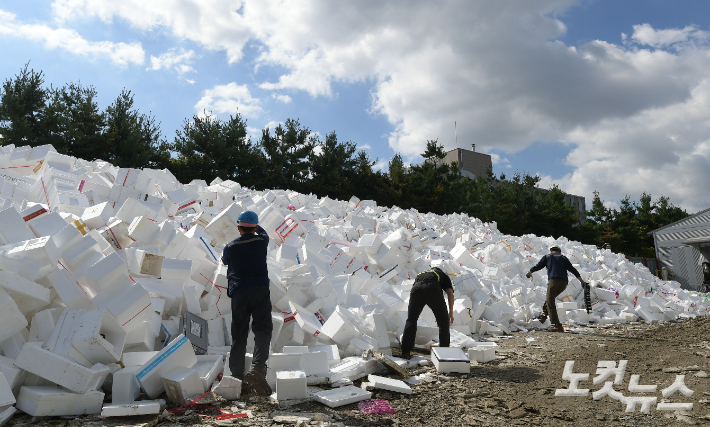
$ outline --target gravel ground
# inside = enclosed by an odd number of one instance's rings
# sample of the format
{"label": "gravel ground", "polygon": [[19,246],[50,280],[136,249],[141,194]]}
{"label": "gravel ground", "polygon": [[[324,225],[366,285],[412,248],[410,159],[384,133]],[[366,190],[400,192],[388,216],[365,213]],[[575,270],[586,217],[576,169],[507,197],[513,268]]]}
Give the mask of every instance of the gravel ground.
{"label": "gravel ground", "polygon": [[[293,425],[340,426],[389,426],[554,425],[596,426],[601,425],[643,426],[710,425],[710,318],[696,318],[665,324],[637,324],[587,328],[561,333],[538,332],[516,333],[510,338],[499,338],[498,359],[484,364],[473,364],[469,375],[451,374],[433,376],[414,386],[412,396],[374,389],[373,398],[388,400],[398,413],[390,415],[362,415],[355,404],[332,409],[314,402],[284,405],[273,404],[260,397],[247,398],[245,402],[207,401],[212,405],[237,412],[249,410],[251,417],[228,420],[217,420],[200,416],[196,410],[177,415],[103,419],[93,416],[32,419],[25,415],[16,415],[8,425],[19,426],[28,424],[52,426],[130,426],[245,425],[250,426]],[[625,413],[625,404],[607,397],[594,401],[591,393],[599,390],[603,384],[592,385],[599,360],[628,360],[623,383],[613,388],[625,396],[657,396],[658,402],[693,403],[693,411],[658,411],[654,403],[649,413]],[[580,383],[579,388],[588,388],[591,392],[585,397],[555,397],[555,390],[568,387],[569,383],[561,378],[567,360],[575,360],[574,373],[590,373],[589,380]],[[675,381],[677,375],[685,375],[685,385],[695,393],[687,397],[677,392],[664,400],[660,392]],[[659,386],[656,392],[643,394],[628,392],[630,377],[635,374],[640,376],[639,384]],[[437,372],[430,366],[418,369],[412,373]],[[205,415],[219,415],[215,410],[200,409],[199,413]]]}

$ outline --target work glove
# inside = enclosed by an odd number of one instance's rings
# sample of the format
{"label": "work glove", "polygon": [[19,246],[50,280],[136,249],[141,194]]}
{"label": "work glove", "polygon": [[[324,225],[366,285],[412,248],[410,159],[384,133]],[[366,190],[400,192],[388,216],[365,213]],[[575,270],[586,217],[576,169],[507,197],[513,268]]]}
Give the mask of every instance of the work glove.
{"label": "work glove", "polygon": [[527,279],[528,278],[532,278],[532,274],[529,270],[526,274]]}
{"label": "work glove", "polygon": [[583,288],[584,289],[588,289],[586,290],[590,289],[590,283],[588,282],[583,281],[581,284]]}

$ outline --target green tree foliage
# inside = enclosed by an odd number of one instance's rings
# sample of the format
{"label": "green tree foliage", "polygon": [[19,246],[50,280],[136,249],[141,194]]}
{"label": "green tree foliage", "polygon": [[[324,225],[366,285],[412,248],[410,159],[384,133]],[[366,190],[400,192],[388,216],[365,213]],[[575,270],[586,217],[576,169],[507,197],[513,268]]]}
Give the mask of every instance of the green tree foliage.
{"label": "green tree foliage", "polygon": [[159,124],[152,115],[141,114],[134,106],[134,95],[129,91],[124,89],[112,104],[106,109],[106,128],[104,134],[105,142],[105,160],[119,167],[160,167],[164,163],[170,146],[161,136]]}
{"label": "green tree foliage", "polygon": [[2,145],[11,144],[18,146],[28,145],[33,146],[41,145],[46,135],[46,124],[43,119],[49,92],[44,86],[44,75],[42,71],[36,72],[29,68],[28,62],[15,78],[6,80],[3,84],[0,96],[0,132]]}
{"label": "green tree foliage", "polygon": [[92,160],[105,156],[104,136],[105,122],[105,114],[101,112],[96,102],[97,93],[94,87],[84,87],[80,84],[71,83],[61,88],[52,91],[44,112],[44,127],[47,131],[41,142],[51,144],[60,152],[83,159]]}
{"label": "green tree foliage", "polygon": [[565,202],[565,192],[556,186],[546,189],[539,188],[540,177],[515,172],[509,179],[503,172],[497,178],[492,171],[472,179],[462,177],[457,162],[446,163],[444,147],[435,140],[427,140],[422,163],[408,166],[399,152],[390,160],[386,171],[373,170],[378,161],[372,159],[352,141],[340,142],[334,130],[321,140],[297,120],[290,119],[272,129],[264,128],[258,143],[252,143],[247,133],[246,122],[238,113],[226,120],[206,112],[185,121],[170,144],[161,135],[159,124],[151,114],[143,114],[134,107],[134,95],[125,89],[105,111],[100,111],[96,101],[98,95],[94,87],[73,83],[60,88],[44,88],[44,74],[30,69],[28,62],[16,77],[4,81],[0,95],[0,144],[31,145],[52,144],[59,152],[90,160],[100,158],[120,167],[170,168],[182,183],[202,178],[208,182],[218,177],[259,189],[287,189],[345,200],[354,195],[361,199],[371,199],[381,205],[441,214],[463,212],[487,222],[495,222],[502,232],[514,235],[532,234],[557,237],[562,236],[599,246],[607,244],[615,251],[631,256],[654,256],[653,240],[649,232],[687,216],[687,212],[672,204],[667,197],[661,196],[654,201],[651,195],[644,192],[637,202],[626,196],[616,208],[607,207],[596,191],[585,220],[581,222],[573,207]]}
{"label": "green tree foliage", "polygon": [[261,174],[263,167],[263,156],[256,146],[252,144],[246,129],[246,121],[238,113],[225,121],[209,113],[202,115],[194,115],[192,120],[185,120],[182,129],[177,131],[172,149],[176,152],[176,157],[172,160],[171,169],[182,182],[189,182],[195,179],[204,179],[209,183],[216,177],[233,180],[245,186],[250,186],[257,182],[256,176]]}
{"label": "green tree foliage", "polygon": [[309,128],[300,125],[298,120],[289,119],[283,124],[277,125],[272,135],[268,127],[263,130],[259,145],[266,157],[266,162],[262,177],[261,186],[265,188],[277,188],[288,189],[302,192],[306,190],[308,177],[310,172],[308,160],[314,149],[319,143],[317,136],[313,135]]}
{"label": "green tree foliage", "polygon": [[319,142],[315,149],[309,154],[310,170],[312,176],[309,182],[309,191],[319,195],[326,195],[331,198],[338,199],[349,199],[355,190],[354,179],[358,172],[358,160],[355,155],[357,148],[354,142],[338,142],[336,132],[328,133],[324,142]]}

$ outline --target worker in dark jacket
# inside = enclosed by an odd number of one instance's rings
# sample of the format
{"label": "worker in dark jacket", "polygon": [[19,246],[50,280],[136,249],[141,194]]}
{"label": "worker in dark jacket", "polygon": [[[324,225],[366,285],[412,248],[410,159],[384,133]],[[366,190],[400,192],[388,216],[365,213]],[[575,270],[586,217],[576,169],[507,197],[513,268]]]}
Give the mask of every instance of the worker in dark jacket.
{"label": "worker in dark jacket", "polygon": [[[229,367],[233,376],[245,382],[244,392],[253,388],[260,395],[268,396],[273,392],[266,380],[266,363],[268,358],[273,327],[272,323],[269,281],[266,258],[269,238],[264,229],[258,226],[258,215],[251,211],[243,211],[238,218],[238,230],[241,236],[225,246],[222,256],[222,263],[228,266],[228,295],[231,299],[232,317],[231,331],[233,340],[229,360]],[[251,369],[244,375],[246,349],[250,319],[251,319],[255,345]]]}
{"label": "worker in dark jacket", "polygon": [[[411,290],[408,308],[408,317],[404,329],[401,347],[402,358],[411,359],[411,351],[414,347],[416,335],[418,319],[425,305],[432,310],[439,328],[439,346],[444,347],[449,347],[450,341],[449,325],[453,323],[453,311],[454,299],[453,286],[449,277],[438,266],[430,270],[424,271],[418,274]],[[443,295],[444,291],[448,296],[448,315]]]}
{"label": "worker in dark jacket", "polygon": [[567,272],[571,272],[584,286],[585,283],[579,273],[572,265],[568,258],[561,254],[561,250],[557,245],[550,247],[550,254],[546,255],[533,267],[529,271],[525,276],[531,279],[532,273],[547,267],[548,283],[546,301],[543,307],[543,314],[537,318],[544,324],[549,314],[552,326],[547,330],[551,332],[564,332],[563,327],[559,320],[556,304],[556,298],[566,289],[568,282]]}

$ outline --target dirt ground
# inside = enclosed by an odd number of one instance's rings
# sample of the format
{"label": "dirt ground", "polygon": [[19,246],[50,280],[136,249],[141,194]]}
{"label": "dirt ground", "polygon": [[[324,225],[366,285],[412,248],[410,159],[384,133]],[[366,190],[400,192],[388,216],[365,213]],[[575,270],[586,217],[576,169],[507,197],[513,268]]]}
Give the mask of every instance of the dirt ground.
{"label": "dirt ground", "polygon": [[[449,374],[430,377],[413,387],[413,395],[407,395],[379,390],[373,390],[373,398],[388,400],[397,412],[391,415],[362,415],[355,404],[332,409],[313,401],[287,406],[268,403],[262,398],[251,398],[242,403],[221,401],[210,403],[231,411],[249,410],[253,417],[223,420],[202,417],[197,414],[217,415],[216,411],[208,409],[167,416],[152,416],[103,419],[93,416],[33,419],[25,415],[16,415],[8,425],[69,426],[81,425],[130,426],[242,425],[255,426],[281,425],[289,420],[273,417],[285,413],[304,416],[299,425],[336,426],[387,426],[554,425],[592,426],[605,425],[640,426],[710,425],[710,318],[697,318],[663,324],[636,324],[589,328],[563,333],[534,332],[516,333],[510,338],[500,338],[498,356],[495,361],[473,366],[469,375]],[[622,384],[613,388],[625,396],[657,396],[658,402],[693,403],[693,411],[658,411],[654,403],[649,413],[641,413],[638,406],[633,414],[625,412],[626,405],[607,396],[595,402],[591,393],[602,388],[602,384],[592,385],[599,360],[629,360]],[[567,360],[575,360],[574,373],[590,373],[589,380],[580,382],[579,388],[591,389],[587,397],[555,397],[555,390],[569,387],[569,383],[561,378]],[[664,400],[660,391],[673,383],[678,375],[685,374],[685,385],[695,393],[687,397],[677,392]],[[659,385],[656,392],[643,394],[628,392],[630,377],[635,374],[640,376],[639,385]],[[431,365],[412,372],[418,374],[429,372],[436,373]],[[323,414],[313,420],[313,413]]]}

